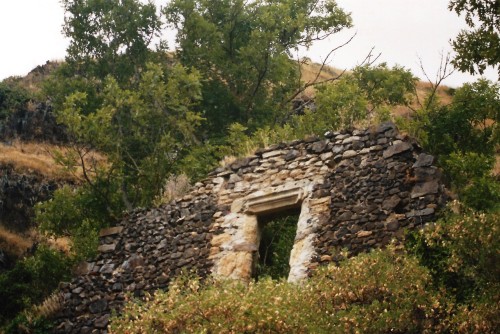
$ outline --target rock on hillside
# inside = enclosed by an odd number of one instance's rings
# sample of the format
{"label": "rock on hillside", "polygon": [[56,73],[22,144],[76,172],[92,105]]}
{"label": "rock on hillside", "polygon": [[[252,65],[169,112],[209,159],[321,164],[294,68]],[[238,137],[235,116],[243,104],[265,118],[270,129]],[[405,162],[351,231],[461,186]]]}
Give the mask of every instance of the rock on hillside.
{"label": "rock on hillside", "polygon": [[28,103],[26,106],[17,110],[10,115],[0,128],[0,141],[10,141],[14,139],[19,139],[23,141],[31,141],[55,143],[67,143],[67,134],[64,126],[57,123],[50,104],[44,103]]}
{"label": "rock on hillside", "polygon": [[34,215],[34,205],[38,202],[47,200],[51,197],[53,192],[60,186],[57,181],[48,179],[38,173],[24,174],[16,172],[12,165],[0,165],[0,223],[12,230],[20,232],[26,230],[34,225],[33,219]]}

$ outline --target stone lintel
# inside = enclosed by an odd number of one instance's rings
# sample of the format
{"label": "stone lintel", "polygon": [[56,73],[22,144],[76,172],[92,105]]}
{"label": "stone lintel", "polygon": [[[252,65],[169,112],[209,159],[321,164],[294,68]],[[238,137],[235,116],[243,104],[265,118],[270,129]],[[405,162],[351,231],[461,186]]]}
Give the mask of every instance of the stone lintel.
{"label": "stone lintel", "polygon": [[246,202],[244,206],[244,211],[249,214],[261,214],[270,213],[277,210],[281,210],[299,205],[303,198],[304,190],[300,187],[293,188],[285,189],[278,192],[271,192],[263,194],[258,196],[247,198]]}

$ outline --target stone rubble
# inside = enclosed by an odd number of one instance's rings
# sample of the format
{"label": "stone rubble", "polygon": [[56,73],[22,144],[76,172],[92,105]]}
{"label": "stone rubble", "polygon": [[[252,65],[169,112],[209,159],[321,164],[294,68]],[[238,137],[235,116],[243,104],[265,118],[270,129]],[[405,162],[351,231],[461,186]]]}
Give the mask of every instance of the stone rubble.
{"label": "stone rubble", "polygon": [[111,312],[120,310],[128,294],[139,298],[158,289],[167,289],[170,281],[184,271],[193,271],[204,278],[210,275],[248,280],[252,278],[252,266],[258,252],[259,234],[259,216],[300,209],[298,228],[290,262],[291,266],[290,281],[297,281],[312,273],[319,265],[339,260],[341,250],[346,249],[352,255],[377,247],[383,247],[393,240],[402,241],[405,230],[419,227],[432,220],[445,198],[439,170],[432,165],[433,157],[421,152],[417,144],[407,137],[400,135],[393,123],[385,123],[376,128],[339,132],[327,132],[324,138],[313,137],[288,143],[280,143],[258,151],[252,156],[241,158],[215,170],[204,181],[196,183],[190,194],[159,208],[135,210],[116,227],[101,232],[100,254],[96,259],[82,266],[83,274],[60,286],[65,298],[64,310],[60,315],[55,331],[61,333],[106,333]]}

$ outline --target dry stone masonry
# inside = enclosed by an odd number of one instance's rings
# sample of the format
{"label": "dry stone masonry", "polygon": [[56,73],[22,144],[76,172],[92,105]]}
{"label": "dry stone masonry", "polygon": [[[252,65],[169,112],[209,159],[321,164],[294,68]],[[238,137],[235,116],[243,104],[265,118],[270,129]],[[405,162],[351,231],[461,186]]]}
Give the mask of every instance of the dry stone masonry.
{"label": "dry stone masonry", "polygon": [[276,145],[257,151],[254,155],[237,160],[212,172],[207,179],[196,184],[190,194],[159,208],[132,212],[119,226],[102,231],[99,256],[92,262],[82,264],[81,275],[60,287],[66,301],[56,332],[105,333],[111,312],[120,310],[128,294],[139,297],[158,289],[166,289],[171,280],[183,271],[194,271],[199,275],[247,280],[252,279],[258,255],[261,230],[266,217],[300,211],[294,245],[291,251],[289,281],[296,282],[306,278],[320,265],[337,260],[341,249],[347,249],[352,255],[377,247],[382,247],[393,240],[402,240],[405,229],[412,229],[432,220],[444,197],[438,169],[432,165],[433,157],[421,152],[419,146],[410,139],[399,134],[393,123],[385,123],[376,128],[329,133],[323,138],[314,137]]}

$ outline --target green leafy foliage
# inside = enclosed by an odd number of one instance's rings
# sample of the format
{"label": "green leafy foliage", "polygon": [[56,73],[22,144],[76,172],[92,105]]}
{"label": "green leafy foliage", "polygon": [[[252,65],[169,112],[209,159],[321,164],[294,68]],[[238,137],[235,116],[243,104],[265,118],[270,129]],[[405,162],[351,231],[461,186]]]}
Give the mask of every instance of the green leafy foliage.
{"label": "green leafy foliage", "polygon": [[[396,105],[409,105],[414,95],[415,77],[403,67],[361,66],[335,81],[318,87],[314,107],[293,115],[285,109],[291,97],[301,89],[299,67],[290,58],[293,51],[351,26],[351,18],[332,0],[311,1],[173,0],[163,10],[171,25],[177,28],[179,66],[171,56],[151,49],[151,40],[160,30],[161,20],[153,4],[134,0],[63,0],[66,16],[64,31],[70,42],[67,61],[45,84],[45,94],[52,101],[60,122],[67,126],[73,149],[55,154],[60,162],[76,174],[81,171],[84,185],[76,189],[64,187],[55,192],[53,200],[37,205],[37,218],[42,232],[50,236],[71,235],[72,246],[69,258],[44,246],[32,257],[19,262],[13,270],[0,274],[0,301],[9,300],[1,306],[0,323],[4,323],[29,306],[42,300],[67,276],[71,264],[95,255],[99,229],[120,219],[124,210],[137,206],[149,206],[162,195],[166,178],[182,171],[194,179],[202,178],[224,155],[245,155],[262,146],[390,118],[390,109]],[[452,188],[466,206],[479,210],[445,216],[441,221],[410,237],[409,255],[393,248],[374,251],[316,271],[311,279],[298,286],[279,280],[287,274],[290,250],[295,234],[295,223],[269,222],[263,233],[259,280],[246,285],[235,282],[210,282],[202,286],[198,279],[179,278],[167,292],[159,292],[147,303],[128,303],[122,318],[113,320],[112,332],[236,332],[345,333],[498,332],[499,250],[498,222],[499,182],[490,173],[499,143],[500,100],[498,83],[481,80],[456,89],[452,103],[444,107],[432,96],[405,126],[420,138],[428,151],[438,155]],[[467,13],[467,23],[474,28],[473,15],[479,15],[480,29],[473,33],[462,32],[453,44],[459,54],[454,63],[462,70],[482,72],[487,65],[498,66],[498,12],[491,2],[460,0],[450,2],[450,9]],[[29,100],[28,93],[7,83],[0,83],[0,119]],[[12,326],[27,321],[19,314]]]}
{"label": "green leafy foliage", "polygon": [[495,162],[494,156],[490,156],[469,152],[464,153],[454,152],[444,159],[442,163],[443,167],[446,171],[453,189],[461,198],[464,204],[476,210],[492,210],[499,207],[500,200],[500,184],[496,178],[491,176],[490,172]]}
{"label": "green leafy foliage", "polygon": [[274,122],[300,80],[300,74],[297,66],[290,58],[291,52],[300,46],[310,46],[313,41],[323,39],[351,25],[351,17],[341,10],[333,0],[323,0],[319,1],[303,0],[255,1],[251,2],[223,0],[181,1],[171,1],[164,10],[169,23],[177,29],[177,42],[179,46],[179,58],[184,65],[198,68],[205,80],[203,87],[203,103],[201,107],[208,122],[208,135],[215,136],[223,134],[231,123],[238,122],[248,127],[253,131],[262,126]]}
{"label": "green leafy foliage", "polygon": [[[110,188],[115,188],[121,196],[123,204],[129,209],[136,206],[148,205],[160,194],[162,185],[168,174],[175,170],[174,163],[180,159],[189,145],[195,141],[194,131],[203,119],[190,109],[199,98],[199,84],[197,72],[190,72],[180,65],[174,66],[166,75],[160,65],[149,64],[146,71],[141,74],[141,81],[135,90],[121,88],[116,80],[110,77],[106,78],[101,107],[94,112],[86,115],[87,95],[81,91],[68,96],[64,104],[64,109],[57,112],[58,120],[66,125],[74,143],[74,157],[80,161],[89,190],[94,191],[94,195],[108,205],[107,210],[117,212],[120,207],[113,207],[115,194],[99,184],[103,182]],[[106,163],[99,166],[94,164],[86,165],[83,157],[94,150],[106,154]],[[60,160],[70,167],[74,163],[74,159]],[[70,158],[67,153],[65,158]]]}
{"label": "green leafy foliage", "polygon": [[373,109],[379,108],[383,106],[410,105],[415,93],[415,84],[417,80],[410,71],[397,65],[389,69],[386,63],[382,63],[376,66],[365,65],[356,67],[353,72],[353,76],[359,86],[372,106]]}
{"label": "green leafy foliage", "polygon": [[428,123],[425,127],[428,134],[428,147],[434,154],[447,155],[454,151],[492,154],[493,150],[500,142],[499,130],[500,114],[500,86],[487,80],[481,79],[473,83],[468,83],[456,90],[452,104],[447,106],[434,108],[429,111]]}
{"label": "green leafy foliage", "polygon": [[440,105],[437,100],[426,104],[428,109],[418,110],[413,119],[400,124],[408,131],[419,138],[427,151],[438,156],[438,162],[443,169],[453,190],[459,195],[462,202],[472,208],[479,210],[491,210],[498,206],[500,185],[497,178],[490,174],[495,162],[495,153],[500,144],[499,125],[500,117],[500,85],[480,78],[477,82],[465,84],[455,91],[452,103],[445,106]]}
{"label": "green leafy foliage", "polygon": [[368,114],[368,101],[365,96],[361,87],[351,77],[347,76],[337,82],[318,87],[318,92],[315,99],[317,106],[317,111],[310,111],[311,114],[314,113],[313,118],[309,123],[315,127],[311,129],[311,134],[316,133],[323,133],[327,130],[345,128],[351,128],[357,123],[367,118]]}
{"label": "green leafy foliage", "polygon": [[[52,199],[45,202],[38,203],[35,208],[35,212],[36,220],[39,225],[39,231],[44,235],[50,237],[56,237],[63,236],[70,237],[71,241],[71,257],[75,260],[85,260],[96,254],[98,239],[97,231],[118,219],[121,212],[119,208],[123,208],[120,197],[117,193],[116,185],[110,184],[106,182],[96,182],[94,185],[102,190],[96,190],[87,185],[74,189],[69,186],[65,186],[55,191]],[[104,201],[100,197],[95,196],[105,191],[110,193],[105,199],[112,202],[111,204]],[[114,208],[117,212],[109,211],[110,208]]]}
{"label": "green leafy foliage", "polygon": [[482,303],[484,299],[494,303],[488,296],[497,295],[500,288],[500,274],[498,265],[500,250],[500,232],[498,228],[499,212],[483,213],[476,212],[466,208],[464,213],[450,213],[442,219],[426,229],[413,234],[409,240],[408,247],[419,259],[422,264],[430,269],[435,283],[438,287],[442,287],[455,299],[461,303]]}
{"label": "green leafy foliage", "polygon": [[500,7],[498,2],[493,0],[451,0],[449,4],[449,9],[455,11],[458,15],[465,14],[465,20],[467,24],[472,30],[468,31],[462,30],[452,43],[454,49],[457,54],[454,60],[454,65],[463,72],[476,73],[482,74],[487,66],[497,67],[500,75],[500,56],[498,52],[500,48]]}
{"label": "green leafy foliage", "polygon": [[332,265],[321,269],[308,281],[300,285],[290,284],[277,280],[264,279],[248,285],[232,281],[214,282],[201,286],[198,280],[179,279],[172,284],[168,292],[159,292],[145,304],[127,303],[122,317],[113,319],[111,323],[111,333],[138,333],[143,331],[198,333],[203,332],[236,333],[344,333],[348,332],[379,333],[394,332],[415,333],[425,331],[446,332],[448,325],[446,321],[445,302],[437,291],[433,290],[429,273],[412,258],[399,255],[392,249],[383,251],[379,250],[347,260],[338,267]]}
{"label": "green leafy foliage", "polygon": [[13,113],[21,108],[25,107],[26,103],[31,99],[31,94],[25,89],[16,84],[15,81],[9,81],[5,80],[0,83],[0,132],[5,124],[4,124],[8,117]]}
{"label": "green leafy foliage", "polygon": [[274,279],[287,278],[290,270],[289,259],[294,244],[297,228],[298,216],[293,215],[280,218],[276,218],[264,224],[262,228],[259,249],[259,259],[256,270],[256,275],[257,279],[261,279],[266,276],[268,276]]}
{"label": "green leafy foliage", "polygon": [[3,328],[5,334],[17,334],[23,331],[28,332],[31,334],[43,334],[50,333],[54,325],[48,320],[42,317],[38,317],[32,318],[27,314],[23,312],[17,316]]}
{"label": "green leafy foliage", "polygon": [[8,320],[13,318],[22,311],[30,307],[31,305],[39,303],[53,291],[58,286],[59,282],[69,278],[70,268],[72,263],[65,254],[41,244],[33,256],[17,262],[13,269],[0,274],[0,299],[3,301],[0,304],[0,326],[6,324]]}
{"label": "green leafy foliage", "polygon": [[247,127],[239,123],[230,124],[227,139],[230,154],[238,156],[251,154],[257,147],[264,147],[272,144],[325,133],[326,131],[352,128],[369,123],[386,121],[390,119],[390,107],[396,105],[408,105],[414,96],[415,80],[410,71],[399,67],[389,68],[384,64],[373,67],[365,66],[355,69],[353,75],[346,74],[338,80],[318,86],[314,101],[316,107],[306,108],[303,112],[292,115],[283,125],[263,126],[253,132]]}
{"label": "green leafy foliage", "polygon": [[66,60],[77,74],[87,78],[104,78],[108,75],[112,75],[118,82],[123,83],[138,74],[138,70],[150,59],[152,53],[148,48],[153,37],[158,34],[161,24],[161,20],[157,14],[155,5],[150,2],[145,4],[135,0],[110,0],[106,1],[96,0],[62,0],[65,12],[65,23],[63,32],[70,40]]}

